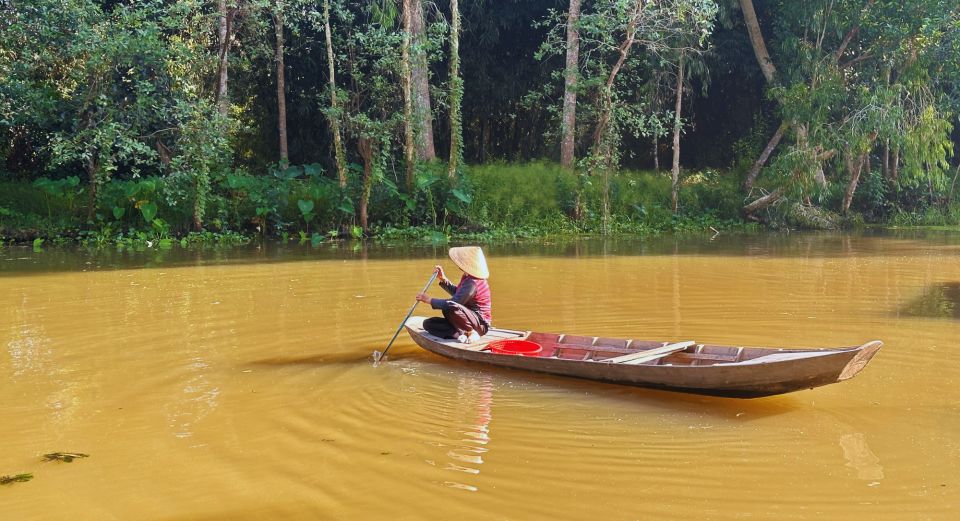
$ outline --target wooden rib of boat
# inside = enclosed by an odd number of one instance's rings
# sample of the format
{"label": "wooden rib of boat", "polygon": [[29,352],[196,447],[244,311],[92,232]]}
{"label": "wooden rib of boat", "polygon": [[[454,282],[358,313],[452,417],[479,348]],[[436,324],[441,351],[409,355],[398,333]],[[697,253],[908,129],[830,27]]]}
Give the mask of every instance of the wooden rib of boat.
{"label": "wooden rib of boat", "polygon": [[[813,349],[786,349],[724,346],[698,343],[691,341],[676,343],[556,334],[493,328],[478,343],[465,344],[431,335],[422,328],[423,317],[410,317],[405,326],[413,340],[424,349],[448,358],[486,363],[504,367],[608,382],[699,394],[744,398],[762,397],[822,386],[850,379],[861,371],[882,346],[882,341],[875,340],[856,347]],[[536,342],[544,348],[535,356],[521,356],[495,353],[486,348],[492,342],[506,339],[520,339]]]}

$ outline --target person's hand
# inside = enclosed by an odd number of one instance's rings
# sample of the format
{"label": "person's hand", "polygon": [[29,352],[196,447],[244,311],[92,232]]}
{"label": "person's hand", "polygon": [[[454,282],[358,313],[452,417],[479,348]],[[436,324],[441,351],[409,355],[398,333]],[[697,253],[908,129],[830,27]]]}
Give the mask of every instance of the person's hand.
{"label": "person's hand", "polygon": [[443,269],[441,265],[436,265],[434,268],[435,273],[437,273],[438,277],[441,282],[448,282],[448,280]]}
{"label": "person's hand", "polygon": [[430,301],[430,297],[425,293],[420,293],[415,296],[417,301],[425,303],[429,303]]}

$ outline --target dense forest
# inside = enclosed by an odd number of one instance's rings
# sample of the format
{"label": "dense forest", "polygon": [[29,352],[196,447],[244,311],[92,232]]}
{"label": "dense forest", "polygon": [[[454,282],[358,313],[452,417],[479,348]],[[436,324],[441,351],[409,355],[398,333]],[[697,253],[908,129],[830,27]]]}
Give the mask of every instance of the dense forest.
{"label": "dense forest", "polygon": [[795,227],[832,227],[870,222],[960,224],[960,206],[953,203],[960,163],[953,153],[960,139],[960,4],[955,0],[506,0],[139,0],[0,0],[0,238],[73,237],[101,242],[133,237],[168,241],[192,233],[311,237],[466,233],[641,232],[756,223]]}

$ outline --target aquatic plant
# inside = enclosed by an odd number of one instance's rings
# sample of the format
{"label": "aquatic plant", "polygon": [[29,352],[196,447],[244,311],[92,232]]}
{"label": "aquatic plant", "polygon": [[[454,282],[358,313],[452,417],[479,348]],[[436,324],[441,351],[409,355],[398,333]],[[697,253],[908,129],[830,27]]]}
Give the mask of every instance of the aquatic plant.
{"label": "aquatic plant", "polygon": [[31,480],[34,476],[30,473],[20,473],[22,474],[8,475],[0,476],[0,485],[4,485],[9,484],[16,482],[25,482]]}
{"label": "aquatic plant", "polygon": [[43,455],[44,461],[54,461],[71,462],[78,458],[86,458],[90,456],[84,453],[64,452],[54,452],[52,453],[48,453]]}

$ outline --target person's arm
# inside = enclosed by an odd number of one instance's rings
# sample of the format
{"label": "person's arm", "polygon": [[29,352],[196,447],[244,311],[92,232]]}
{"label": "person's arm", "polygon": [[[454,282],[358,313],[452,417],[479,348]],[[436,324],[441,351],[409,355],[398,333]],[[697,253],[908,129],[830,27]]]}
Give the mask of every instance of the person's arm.
{"label": "person's arm", "polygon": [[451,299],[443,299],[435,298],[430,300],[431,307],[434,309],[444,309],[449,302],[455,302],[464,306],[473,299],[476,293],[477,287],[475,281],[467,277],[460,285],[455,287],[456,290]]}
{"label": "person's arm", "polygon": [[454,283],[447,278],[443,269],[440,265],[435,265],[435,271],[438,275],[438,282],[441,288],[448,292],[452,296],[456,293],[457,287]]}

